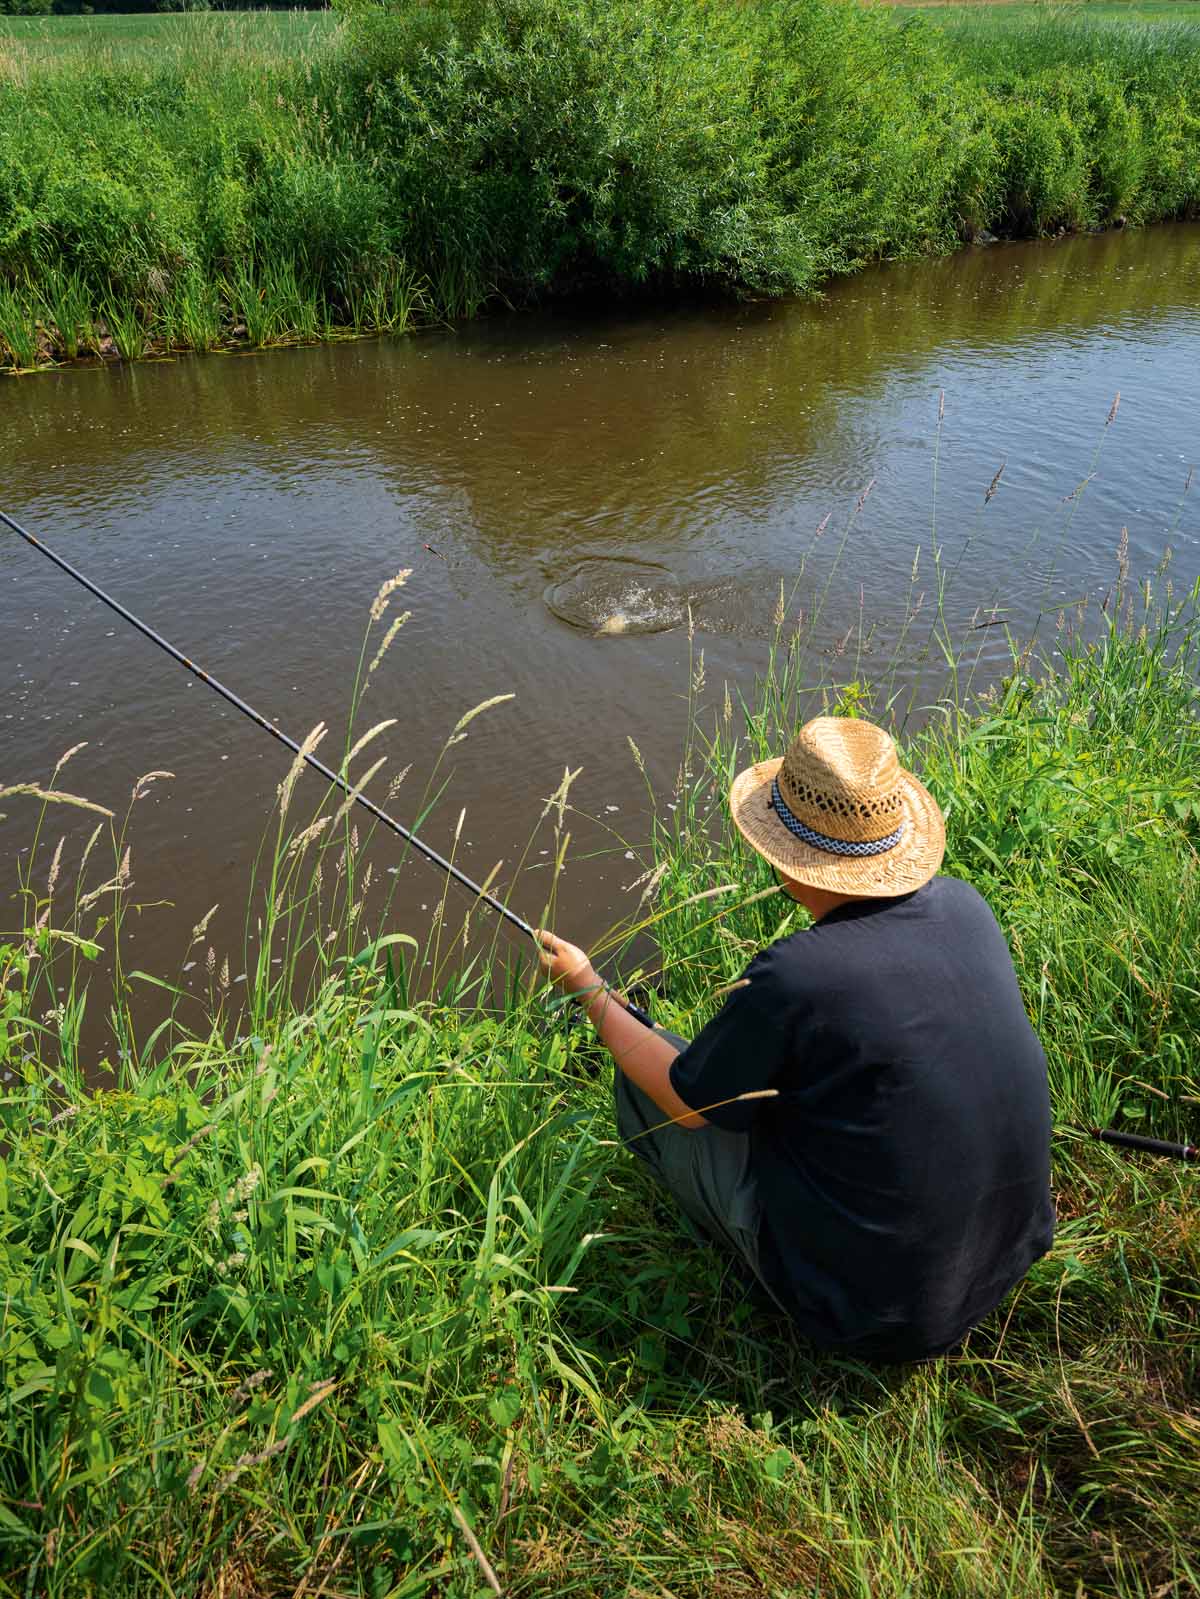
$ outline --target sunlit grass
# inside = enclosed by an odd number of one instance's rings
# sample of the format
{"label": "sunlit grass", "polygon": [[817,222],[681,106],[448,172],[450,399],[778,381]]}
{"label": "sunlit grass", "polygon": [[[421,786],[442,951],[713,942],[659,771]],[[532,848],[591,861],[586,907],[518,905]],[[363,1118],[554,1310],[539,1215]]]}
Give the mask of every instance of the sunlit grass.
{"label": "sunlit grass", "polygon": [[104,70],[116,66],[159,67],[168,63],[198,71],[228,72],[231,62],[250,67],[278,66],[315,56],[334,38],[338,24],[333,11],[215,11],[178,14],[158,13],[24,17],[0,15],[0,73],[28,83],[30,76],[76,64]]}
{"label": "sunlit grass", "polygon": [[1095,21],[1200,23],[1200,3],[1196,0],[895,0],[865,0],[865,4],[885,4],[899,16],[920,13],[930,15],[940,23],[952,25],[962,19],[988,17],[998,26],[1023,24],[1051,13]]}
{"label": "sunlit grass", "polygon": [[[494,940],[460,937],[462,905],[446,890],[420,943],[370,890],[382,841],[335,790],[320,797],[298,762],[282,781],[247,900],[243,949],[222,948],[207,916],[191,936],[199,990],[122,965],[121,927],[133,910],[138,805],[166,773],[139,779],[122,816],[78,808],[68,751],[54,773],[0,790],[0,807],[30,817],[11,926],[0,938],[4,1410],[0,1411],[0,1591],[11,1594],[469,1596],[647,1593],[687,1596],[1112,1594],[1184,1599],[1200,1580],[1193,1552],[1200,1438],[1195,1172],[1118,1154],[1087,1139],[1093,1122],[1195,1139],[1200,1098],[1200,872],[1198,594],[1136,580],[1123,545],[1101,605],[1048,618],[1037,643],[1012,638],[1008,675],[980,699],[971,687],[976,636],[951,637],[943,597],[897,647],[928,654],[922,705],[818,648],[830,574],[805,564],[780,600],[774,646],[757,682],[715,697],[697,652],[677,786],[659,795],[638,906],[594,951],[609,973],[646,982],[662,1022],[694,1031],[753,951],[803,920],[727,825],[722,798],[733,770],[784,745],[798,722],[822,708],[888,720],[947,813],[948,870],[976,881],[1003,924],[1052,1072],[1059,1235],[1053,1250],[955,1357],[908,1370],[876,1369],[808,1349],[699,1246],[614,1137],[607,1068],[586,1036]],[[374,740],[390,721],[345,737],[340,770],[421,828],[442,785],[437,764],[423,786],[377,765]],[[360,654],[355,705],[381,648],[403,649],[402,572],[379,590]],[[567,778],[531,821],[559,864],[572,826]],[[108,1013],[107,1069],[80,1053],[84,1017]],[[64,816],[96,828],[58,844]],[[827,538],[845,547],[854,509]]]}

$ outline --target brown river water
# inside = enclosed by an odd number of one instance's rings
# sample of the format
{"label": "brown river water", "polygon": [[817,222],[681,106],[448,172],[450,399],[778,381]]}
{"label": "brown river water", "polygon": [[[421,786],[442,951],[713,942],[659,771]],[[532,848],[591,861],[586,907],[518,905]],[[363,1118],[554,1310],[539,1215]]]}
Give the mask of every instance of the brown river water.
{"label": "brown river water", "polygon": [[[584,316],[577,312],[513,316],[409,338],[56,373],[0,383],[0,505],[296,738],[322,718],[334,729],[321,754],[339,747],[370,599],[397,568],[414,569],[400,600],[412,613],[373,678],[358,725],[397,718],[373,748],[389,762],[371,790],[382,800],[390,776],[412,765],[390,808],[410,821],[442,742],[462,713],[495,694],[516,696],[477,718],[441,766],[450,784],[427,824],[432,843],[445,847],[465,806],[458,858],[474,876],[516,861],[564,767],[578,768],[571,862],[559,889],[558,930],[587,942],[627,909],[646,829],[644,789],[626,741],[636,739],[655,785],[669,789],[682,743],[689,669],[688,606],[714,704],[726,679],[746,689],[764,660],[779,583],[791,584],[811,547],[797,607],[829,588],[813,641],[833,678],[882,671],[905,616],[916,546],[923,546],[917,589],[932,592],[931,535],[956,571],[947,607],[954,630],[996,603],[1019,634],[1062,602],[1107,589],[1123,524],[1135,578],[1151,571],[1170,540],[1177,586],[1200,572],[1194,492],[1180,499],[1200,446],[1200,228],[1181,226],[969,251],[946,261],[882,268],[831,286],[824,300]],[[178,979],[194,922],[219,901],[209,937],[238,975],[249,871],[288,759],[281,749],[7,531],[0,538],[0,784],[47,779],[65,749],[85,739],[59,784],[122,810],[139,773],[168,770],[137,805],[131,833],[133,900],[162,903],[129,920],[129,962]],[[437,875],[414,861],[393,878],[392,926],[421,933],[441,892]],[[15,868],[27,858],[34,813],[18,799],[0,829],[6,881],[0,932],[20,923]],[[552,840],[539,836],[511,900],[531,920],[540,914]],[[79,814],[55,814],[38,848],[46,863],[64,825],[77,837]],[[985,669],[997,671],[1006,648],[999,628],[986,634]],[[371,848],[380,878],[400,848],[381,836]],[[321,781],[304,777],[296,815],[316,807]],[[935,693],[901,663],[919,707]]]}

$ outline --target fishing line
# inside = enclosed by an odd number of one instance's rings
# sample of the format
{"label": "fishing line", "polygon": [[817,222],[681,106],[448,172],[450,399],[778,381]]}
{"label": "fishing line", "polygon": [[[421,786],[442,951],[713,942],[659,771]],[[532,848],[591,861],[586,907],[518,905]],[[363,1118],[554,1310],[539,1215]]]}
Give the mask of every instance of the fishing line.
{"label": "fishing line", "polygon": [[1,510],[0,521],[169,655],[185,669],[305,762],[341,791],[414,848],[426,860],[532,940],[536,932],[529,923],[359,791],[255,709],[169,642],[66,560]]}

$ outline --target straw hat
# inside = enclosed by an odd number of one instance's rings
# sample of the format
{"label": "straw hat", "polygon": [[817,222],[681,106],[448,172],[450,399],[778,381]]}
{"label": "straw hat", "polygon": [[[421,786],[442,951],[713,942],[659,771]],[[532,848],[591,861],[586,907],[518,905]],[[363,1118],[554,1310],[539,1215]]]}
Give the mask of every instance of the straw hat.
{"label": "straw hat", "polygon": [[912,774],[900,766],[893,740],[883,729],[857,718],[818,717],[805,723],[782,759],[761,762],[741,772],[731,785],[730,802],[733,820],[748,843],[781,872],[801,883],[834,892],[866,897],[885,897],[913,892],[936,873],[944,856],[944,821],[936,801]]}

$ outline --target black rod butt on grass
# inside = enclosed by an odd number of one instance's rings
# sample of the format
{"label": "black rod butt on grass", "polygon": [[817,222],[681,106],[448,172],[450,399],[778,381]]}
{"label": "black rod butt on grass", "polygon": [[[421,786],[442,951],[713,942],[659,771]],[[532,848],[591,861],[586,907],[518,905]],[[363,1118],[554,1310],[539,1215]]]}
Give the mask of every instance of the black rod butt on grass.
{"label": "black rod butt on grass", "polygon": [[1168,1142],[1110,1128],[1091,1128],[1091,1137],[1115,1146],[1185,1161],[1200,1161],[1200,1147],[1190,1144]]}

